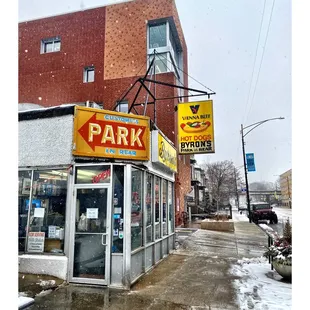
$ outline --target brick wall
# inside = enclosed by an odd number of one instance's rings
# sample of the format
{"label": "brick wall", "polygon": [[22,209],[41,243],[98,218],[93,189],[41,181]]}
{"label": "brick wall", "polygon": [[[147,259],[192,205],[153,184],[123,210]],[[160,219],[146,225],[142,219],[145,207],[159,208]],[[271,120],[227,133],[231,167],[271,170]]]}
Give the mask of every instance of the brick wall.
{"label": "brick wall", "polygon": [[[105,7],[101,8],[47,18],[21,23],[19,25],[19,102],[37,103],[46,106],[55,106],[63,103],[84,102],[87,100],[102,101],[104,66],[105,13]],[[41,48],[41,40],[57,36],[61,36],[61,51],[44,54],[40,54]],[[95,65],[95,82],[91,83],[83,83],[83,72],[84,66]]]}

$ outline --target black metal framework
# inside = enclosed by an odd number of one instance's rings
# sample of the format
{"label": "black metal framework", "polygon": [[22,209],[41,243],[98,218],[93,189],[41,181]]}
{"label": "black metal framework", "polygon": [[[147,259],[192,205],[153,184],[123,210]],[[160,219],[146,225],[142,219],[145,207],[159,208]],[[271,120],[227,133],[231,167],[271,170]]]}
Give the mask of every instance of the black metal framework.
{"label": "black metal framework", "polygon": [[[128,110],[128,114],[132,112],[132,110],[137,114],[139,114],[135,107],[138,106],[144,106],[143,115],[146,115],[147,105],[152,103],[154,106],[154,122],[156,125],[156,102],[159,100],[165,100],[178,99],[190,97],[203,96],[208,96],[209,99],[211,95],[217,94],[214,91],[210,92],[178,85],[163,82],[156,80],[155,64],[155,60],[157,52],[154,49],[154,56],[147,70],[146,74],[142,77],[138,78],[133,84],[125,93],[120,100],[119,99],[113,109],[115,111],[118,106],[128,95],[134,88],[138,83],[139,87],[131,104]],[[194,92],[197,94],[190,94],[177,96],[167,97],[156,97],[156,85],[158,85],[180,89],[190,92]],[[142,89],[145,89],[147,93],[146,99],[144,103],[137,103],[137,99]],[[153,82],[154,86],[154,92],[151,91],[151,86]],[[145,83],[149,82],[148,87]],[[150,95],[151,101],[148,100]]]}

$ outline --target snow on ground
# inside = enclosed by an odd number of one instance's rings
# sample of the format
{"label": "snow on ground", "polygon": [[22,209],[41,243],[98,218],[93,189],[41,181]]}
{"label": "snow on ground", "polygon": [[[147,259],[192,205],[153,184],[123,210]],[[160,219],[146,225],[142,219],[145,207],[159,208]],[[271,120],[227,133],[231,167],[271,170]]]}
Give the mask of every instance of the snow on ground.
{"label": "snow on ground", "polygon": [[18,306],[19,310],[21,308],[23,308],[33,303],[34,303],[34,299],[29,297],[19,296],[18,299]]}
{"label": "snow on ground", "polygon": [[292,210],[287,208],[281,207],[274,207],[273,210],[277,214],[279,222],[285,223],[288,218],[291,224],[292,222]]}
{"label": "snow on ground", "polygon": [[[237,291],[239,306],[240,310],[252,309],[257,310],[285,310],[292,309],[292,283],[284,282],[282,278],[275,270],[271,270],[271,266],[267,258],[263,257],[250,259],[244,258],[238,261],[237,264],[232,266],[231,271],[232,274],[241,278],[234,281],[234,284]],[[236,209],[233,213],[233,221],[248,221],[248,218],[245,213],[241,214]],[[265,224],[258,224],[262,229],[271,234],[274,233],[273,229],[269,226]],[[280,216],[284,215],[284,211]]]}
{"label": "snow on ground", "polygon": [[266,258],[260,257],[262,258],[244,259],[238,261],[237,264],[232,266],[231,273],[241,278],[234,281],[234,284],[237,291],[239,307],[240,310],[252,309],[257,310],[263,309],[264,310],[287,310],[292,308],[292,283],[284,282],[275,270],[271,270],[271,267]]}
{"label": "snow on ground", "polygon": [[244,211],[242,211],[241,215],[239,211],[238,213],[237,209],[234,210],[233,208],[232,217],[234,221],[249,221],[248,217],[246,216],[246,212]]}

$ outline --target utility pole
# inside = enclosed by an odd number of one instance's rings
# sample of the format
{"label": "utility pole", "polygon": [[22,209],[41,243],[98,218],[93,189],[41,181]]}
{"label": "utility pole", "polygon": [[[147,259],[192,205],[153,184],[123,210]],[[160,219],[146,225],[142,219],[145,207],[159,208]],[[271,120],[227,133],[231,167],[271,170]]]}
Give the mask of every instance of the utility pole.
{"label": "utility pole", "polygon": [[[250,207],[250,203],[249,190],[247,174],[246,160],[245,151],[245,146],[244,137],[248,134],[253,130],[259,126],[269,121],[276,120],[282,120],[285,118],[283,117],[279,117],[275,118],[272,118],[260,121],[244,127],[243,126],[241,123],[241,129],[242,143],[243,157],[245,176],[246,185],[247,203],[247,207],[249,215],[249,221],[251,224]],[[244,134],[244,129],[248,129],[249,130],[245,133]]]}
{"label": "utility pole", "polygon": [[241,123],[241,129],[242,143],[243,157],[244,167],[245,175],[246,187],[247,205],[248,213],[249,217],[249,221],[250,223],[252,222],[251,218],[250,209],[250,205],[249,188],[248,184],[247,169],[246,162],[245,149],[244,145],[245,146],[243,130],[243,126]]}

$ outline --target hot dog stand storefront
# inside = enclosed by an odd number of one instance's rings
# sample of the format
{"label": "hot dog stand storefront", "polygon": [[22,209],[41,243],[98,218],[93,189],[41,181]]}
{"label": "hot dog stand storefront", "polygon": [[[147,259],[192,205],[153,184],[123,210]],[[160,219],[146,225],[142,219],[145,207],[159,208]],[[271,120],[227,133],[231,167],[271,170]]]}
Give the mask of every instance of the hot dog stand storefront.
{"label": "hot dog stand storefront", "polygon": [[143,116],[121,113],[75,105],[60,106],[19,112],[19,190],[18,195],[19,225],[19,272],[52,275],[73,283],[92,284],[129,289],[131,285],[173,250],[175,242],[174,205],[174,184],[176,168],[176,150],[171,142],[158,129],[150,130],[150,118]]}

